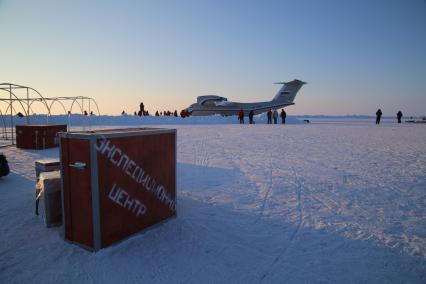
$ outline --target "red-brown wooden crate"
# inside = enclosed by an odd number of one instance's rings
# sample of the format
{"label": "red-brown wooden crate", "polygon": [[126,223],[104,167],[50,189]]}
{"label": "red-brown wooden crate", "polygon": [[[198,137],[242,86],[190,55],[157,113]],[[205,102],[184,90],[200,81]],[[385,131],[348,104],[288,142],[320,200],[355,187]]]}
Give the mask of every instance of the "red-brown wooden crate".
{"label": "red-brown wooden crate", "polygon": [[[65,237],[69,240],[89,247],[95,250],[106,247],[133,234],[176,215],[176,130],[164,129],[127,129],[86,132],[61,133],[61,160],[63,169]],[[79,209],[80,203],[72,200],[79,200],[73,195],[90,195],[92,204],[90,216],[93,218],[92,235],[78,227],[87,225],[87,222],[75,223],[74,211]],[[77,231],[93,239],[92,245],[88,244],[87,240],[77,240],[73,231]],[[77,161],[80,166],[84,163],[85,167],[73,167]],[[91,182],[84,181],[88,175]],[[70,176],[73,172],[77,175],[73,178]],[[79,178],[78,173],[84,177]]]}
{"label": "red-brown wooden crate", "polygon": [[93,249],[93,228],[91,182],[91,171],[80,169],[70,166],[78,162],[86,163],[87,170],[91,166],[90,155],[90,141],[85,139],[67,139],[61,138],[61,156],[62,178],[63,204],[63,223],[65,231],[65,235],[66,239],[88,247]]}
{"label": "red-brown wooden crate", "polygon": [[16,125],[16,147],[24,149],[43,149],[57,147],[59,146],[59,140],[58,133],[67,131],[67,125],[56,125],[47,124],[43,125]]}

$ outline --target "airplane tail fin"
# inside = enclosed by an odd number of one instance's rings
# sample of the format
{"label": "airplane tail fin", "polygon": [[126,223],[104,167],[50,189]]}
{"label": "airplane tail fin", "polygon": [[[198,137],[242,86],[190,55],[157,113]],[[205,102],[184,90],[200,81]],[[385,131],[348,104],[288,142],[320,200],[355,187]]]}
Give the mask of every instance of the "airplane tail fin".
{"label": "airplane tail fin", "polygon": [[275,96],[272,100],[272,102],[274,102],[287,103],[292,104],[297,93],[300,89],[300,88],[307,83],[296,79],[295,80],[288,82],[279,82],[275,84],[283,84],[283,85]]}

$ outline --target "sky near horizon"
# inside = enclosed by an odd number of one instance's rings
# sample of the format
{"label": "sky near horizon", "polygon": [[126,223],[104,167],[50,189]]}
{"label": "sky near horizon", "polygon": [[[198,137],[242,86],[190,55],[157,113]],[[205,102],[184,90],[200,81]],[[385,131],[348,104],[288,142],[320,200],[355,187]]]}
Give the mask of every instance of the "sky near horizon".
{"label": "sky near horizon", "polygon": [[232,101],[250,102],[270,100],[280,88],[272,82],[300,79],[308,83],[299,92],[295,100],[296,105],[285,109],[290,114],[322,114],[331,115],[354,114],[373,114],[380,106],[385,116],[394,115],[400,108],[405,115],[426,115],[426,0],[380,0],[340,1],[336,0],[250,1],[198,1],[194,0],[170,1],[26,1],[0,0],[0,83],[9,82],[33,87],[47,97],[84,95],[95,98],[103,114],[119,114],[123,109],[130,114],[137,110],[142,100],[149,111],[182,109],[194,102],[199,95],[221,95]]}

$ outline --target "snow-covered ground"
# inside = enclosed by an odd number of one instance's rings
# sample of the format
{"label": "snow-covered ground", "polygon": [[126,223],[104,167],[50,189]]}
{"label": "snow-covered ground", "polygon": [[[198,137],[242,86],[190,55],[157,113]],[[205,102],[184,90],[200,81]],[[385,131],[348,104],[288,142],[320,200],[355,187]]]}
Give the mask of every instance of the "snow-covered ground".
{"label": "snow-covered ground", "polygon": [[[71,115],[55,115],[51,116],[43,115],[31,115],[29,120],[31,124],[43,124],[47,123],[56,124],[67,124],[72,127],[79,126],[89,127],[92,126],[118,125],[123,126],[146,124],[154,125],[161,124],[178,125],[223,124],[233,124],[238,123],[238,116],[223,116],[219,115],[207,116],[192,116],[184,118],[171,116],[146,116],[142,117],[131,115],[112,116],[108,115],[95,116],[85,116],[77,114]],[[13,116],[13,125],[23,125],[27,124],[27,119],[24,117]],[[255,122],[258,124],[266,124],[268,120],[265,113],[254,117]],[[299,118],[294,116],[289,116],[287,119],[287,123],[292,124],[298,124],[303,123],[303,117]],[[4,116],[4,122],[0,119],[0,126],[6,125],[10,127],[10,116]],[[244,117],[247,124],[248,122],[248,117]]]}
{"label": "snow-covered ground", "polygon": [[367,282],[426,283],[426,126],[388,123],[376,127],[373,120],[323,122],[312,119],[311,124],[269,125],[173,125],[178,131],[178,217],[111,247],[92,253],[63,241],[58,228],[45,228],[42,219],[34,215],[34,161],[41,158],[58,156],[58,150],[26,151],[10,147],[0,149],[7,155],[13,173],[0,180],[0,283],[79,283],[224,283]]}

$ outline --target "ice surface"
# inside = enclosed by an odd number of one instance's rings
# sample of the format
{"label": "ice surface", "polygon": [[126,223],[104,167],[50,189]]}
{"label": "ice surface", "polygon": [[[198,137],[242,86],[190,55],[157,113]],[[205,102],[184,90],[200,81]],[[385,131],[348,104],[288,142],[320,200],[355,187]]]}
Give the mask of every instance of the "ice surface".
{"label": "ice surface", "polygon": [[[56,115],[52,116],[42,115],[32,115],[30,118],[30,124],[44,124],[48,123],[55,124],[66,124],[72,126],[83,126],[88,127],[92,126],[119,125],[123,126],[147,124],[152,125],[164,124],[179,125],[186,124],[184,125],[225,124],[234,124],[239,122],[238,117],[236,116],[223,116],[219,115],[205,116],[192,116],[184,118],[171,116],[145,116],[141,117],[132,115],[110,116],[106,115],[98,116],[86,116],[75,114],[71,115]],[[254,116],[254,120],[256,124],[266,124],[267,122],[266,113]],[[303,119],[298,119],[297,117],[289,116],[286,121],[289,124],[299,124],[303,123]],[[13,119],[14,125],[23,125],[27,124],[26,118],[20,118],[16,116]],[[10,127],[10,116],[4,116],[4,124]],[[246,123],[248,123],[248,117],[246,117]]]}
{"label": "ice surface", "polygon": [[351,121],[285,125],[174,125],[178,130],[178,217],[97,253],[92,253],[63,241],[58,228],[46,229],[41,219],[34,215],[34,160],[58,157],[58,149],[41,151],[21,150],[11,147],[1,149],[8,157],[12,173],[0,181],[0,283],[40,282],[47,283],[79,282],[114,283],[206,283],[377,282],[393,282],[426,283],[426,127],[422,125],[394,124],[374,125],[374,121]]}

